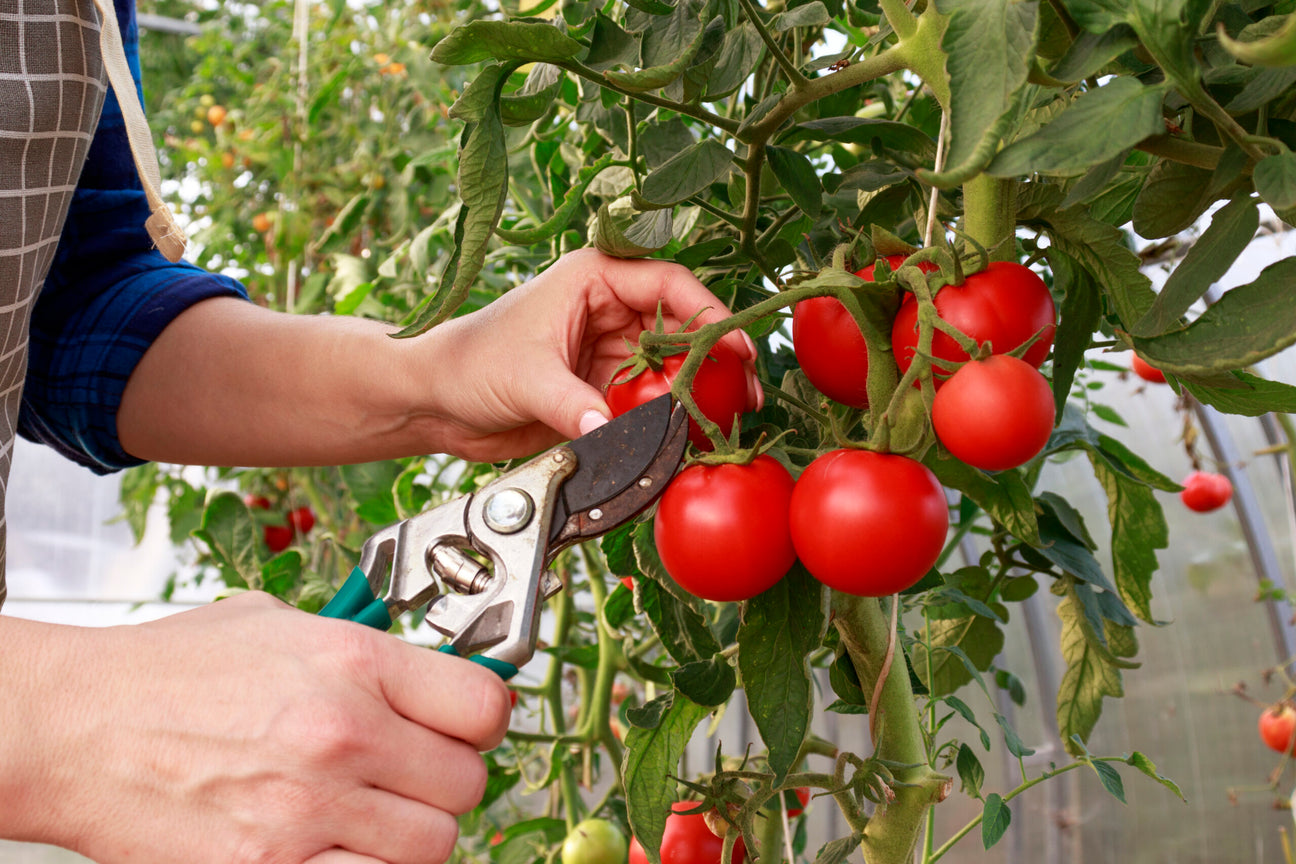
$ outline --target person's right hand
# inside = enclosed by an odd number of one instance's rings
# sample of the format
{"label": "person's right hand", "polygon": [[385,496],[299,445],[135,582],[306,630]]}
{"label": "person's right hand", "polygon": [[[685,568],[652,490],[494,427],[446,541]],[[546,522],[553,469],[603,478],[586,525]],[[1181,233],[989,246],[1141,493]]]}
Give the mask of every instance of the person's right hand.
{"label": "person's right hand", "polygon": [[464,660],[416,647],[361,625],[303,614],[255,592],[144,625],[98,629],[69,628],[4,618],[0,626],[0,755],[0,836],[56,843],[103,863],[330,864],[441,862],[449,857],[457,837],[457,817],[480,802],[487,773],[479,751],[497,746],[506,731],[509,713],[507,690],[493,673]]}

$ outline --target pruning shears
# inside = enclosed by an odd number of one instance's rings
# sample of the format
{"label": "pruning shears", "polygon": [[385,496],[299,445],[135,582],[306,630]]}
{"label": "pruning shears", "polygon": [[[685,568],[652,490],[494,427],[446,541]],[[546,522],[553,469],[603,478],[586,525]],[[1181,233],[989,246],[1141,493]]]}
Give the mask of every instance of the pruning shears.
{"label": "pruning shears", "polygon": [[683,459],[688,433],[687,413],[665,394],[568,443],[553,448],[502,475],[480,489],[382,529],[364,542],[359,563],[320,614],[355,621],[384,631],[405,611],[426,606],[426,622],[449,639],[439,650],[470,658],[508,680],[532,657],[536,649],[540,610],[544,601],[562,589],[562,581],[546,569],[558,553],[572,544],[602,535],[640,514],[663,493]]}

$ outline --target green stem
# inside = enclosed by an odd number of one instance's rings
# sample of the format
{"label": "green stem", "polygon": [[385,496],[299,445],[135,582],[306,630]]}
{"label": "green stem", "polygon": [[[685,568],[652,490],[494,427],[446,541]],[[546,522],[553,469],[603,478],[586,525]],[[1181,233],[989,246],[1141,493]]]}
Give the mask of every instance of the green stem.
{"label": "green stem", "polygon": [[598,72],[575,60],[568,60],[556,65],[600,86],[636,100],[694,118],[723,130],[732,135],[736,135],[740,126],[739,122],[716,114],[696,106],[662,98],[648,93],[637,93],[618,86]]}
{"label": "green stem", "polygon": [[[881,689],[878,707],[882,731],[876,752],[878,758],[905,766],[895,770],[894,800],[868,820],[862,839],[863,858],[870,864],[907,864],[911,861],[928,808],[948,796],[953,781],[929,768],[923,732],[908,675],[902,667],[888,675]],[[866,693],[875,687],[881,675],[889,638],[889,624],[877,598],[865,598],[833,592],[834,622]]]}
{"label": "green stem", "polygon": [[608,626],[603,611],[608,592],[605,581],[606,569],[598,556],[592,554],[589,544],[582,544],[580,549],[589,577],[592,598],[596,611],[598,642],[598,661],[594,676],[592,699],[592,709],[587,720],[588,726],[583,731],[592,738],[597,738],[607,750],[613,765],[621,765],[623,749],[613,733],[611,726],[612,700],[612,688],[615,676],[622,661],[620,642]]}
{"label": "green stem", "polygon": [[1014,237],[1016,226],[1016,182],[1010,179],[1003,179],[981,174],[964,183],[964,232],[988,249],[992,260],[1004,261],[1015,260],[1015,243],[1010,239]]}
{"label": "green stem", "polygon": [[772,56],[788,78],[794,89],[806,83],[807,79],[780,48],[759,16],[758,12],[752,0],[740,0],[740,4],[744,10],[748,19],[753,25]]}
{"label": "green stem", "polygon": [[880,0],[879,5],[886,19],[901,40],[911,38],[916,32],[918,28],[918,20],[903,0]]}

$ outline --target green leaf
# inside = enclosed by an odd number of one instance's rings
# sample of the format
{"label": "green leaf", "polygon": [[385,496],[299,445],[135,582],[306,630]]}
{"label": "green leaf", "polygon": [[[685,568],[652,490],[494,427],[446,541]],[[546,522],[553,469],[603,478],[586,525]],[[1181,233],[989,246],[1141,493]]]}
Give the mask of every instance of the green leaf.
{"label": "green leaf", "polygon": [[723,656],[717,655],[709,658],[684,664],[672,674],[672,679],[676,689],[692,701],[703,706],[713,707],[726,704],[736,687],[737,681],[734,670]]}
{"label": "green leaf", "polygon": [[634,606],[633,593],[621,584],[617,584],[608,595],[603,608],[603,614],[608,626],[615,630],[623,626],[634,617],[635,611]]}
{"label": "green leaf", "polygon": [[561,205],[557,208],[552,216],[539,225],[534,227],[505,229],[497,227],[494,233],[506,242],[522,245],[533,245],[549,239],[564,231],[582,204],[586,190],[602,171],[611,166],[614,159],[614,155],[609,153],[604,155],[591,165],[582,167],[579,172],[577,182],[569,188]]}
{"label": "green leaf", "polygon": [[1103,657],[1096,644],[1099,638],[1086,614],[1073,582],[1059,603],[1058,614],[1061,621],[1060,645],[1066,668],[1058,691],[1057,716],[1060,736],[1073,756],[1076,748],[1070,737],[1077,734],[1082,741],[1087,741],[1101,713],[1103,697],[1123,697],[1123,687],[1120,669],[1112,665]]}
{"label": "green leaf", "polygon": [[1256,190],[1265,201],[1276,210],[1285,210],[1296,206],[1296,154],[1288,151],[1281,154],[1270,156],[1261,160],[1254,168],[1253,178]]}
{"label": "green leaf", "polygon": [[642,58],[644,67],[657,67],[669,64],[682,56],[694,45],[704,28],[700,16],[703,6],[700,0],[678,0],[676,6],[663,18],[646,21],[639,19],[649,26],[641,28],[636,21],[627,21],[628,30],[643,30]]}
{"label": "green leaf", "polygon": [[523,86],[517,91],[500,97],[500,109],[502,122],[509,126],[520,126],[529,124],[543,116],[561,90],[566,74],[560,67],[547,63],[536,63],[530,71]]}
{"label": "green leaf", "polygon": [[448,110],[449,116],[466,123],[478,123],[485,119],[487,113],[491,111],[505,80],[513,71],[515,64],[502,64],[494,63],[485,67],[465,88]]}
{"label": "green leaf", "polygon": [[372,200],[371,194],[367,192],[360,192],[351,197],[333,218],[332,222],[312,245],[311,249],[317,253],[327,251],[339,241],[351,239],[364,217]]}
{"label": "green leaf", "polygon": [[845,864],[849,859],[850,854],[861,845],[861,835],[852,835],[848,837],[839,838],[824,845],[817,854],[814,864]]}
{"label": "green leaf", "polygon": [[1099,33],[1082,32],[1072,42],[1066,53],[1050,71],[1052,77],[1061,81],[1078,82],[1098,73],[1119,56],[1137,47],[1138,40],[1132,29],[1126,26],[1117,26]]}
{"label": "green leaf", "polygon": [[706,85],[705,99],[709,101],[722,98],[734,92],[746,82],[764,54],[765,45],[754,25],[749,21],[744,21],[741,25],[728,31],[720,47],[715,65]]}
{"label": "green leaf", "polygon": [[[1147,137],[1165,132],[1161,107],[1165,88],[1158,86],[1145,86],[1135,77],[1121,76],[1094,90],[1086,91],[1056,119],[1032,135],[1012,143],[999,152],[986,170],[994,176],[1013,177],[1035,173],[1075,175],[1108,160]],[[1103,134],[1094,134],[1100,128]]]}
{"label": "green leaf", "polygon": [[632,66],[636,64],[640,55],[640,38],[638,34],[632,34],[623,29],[612,19],[600,11],[596,15],[595,25],[590,39],[591,48],[584,61],[585,65],[600,72],[619,65]]}
{"label": "green leaf", "polygon": [[629,522],[614,529],[603,536],[600,545],[610,572],[617,577],[633,577],[641,574],[635,557],[634,538],[635,522]]}
{"label": "green leaf", "polygon": [[551,22],[539,20],[524,20],[501,21],[484,19],[469,22],[450,31],[433,49],[430,59],[443,65],[466,65],[490,59],[526,62],[557,62],[575,57],[582,49],[582,45],[556,28]]}
{"label": "green leaf", "polygon": [[714,635],[700,614],[677,599],[659,583],[651,579],[646,579],[636,585],[642,608],[663,646],[674,660],[681,665],[707,659],[720,651],[720,647]]}
{"label": "green leaf", "polygon": [[1038,19],[1038,6],[1033,3],[1019,3],[1006,0],[943,0],[937,3],[939,11],[950,16],[942,44],[947,56],[946,65],[951,93],[950,140],[946,161],[947,166],[961,166],[983,147],[983,139],[993,131],[1001,118],[1016,108],[1016,96],[1026,84],[1033,60]]}
{"label": "green leaf", "polygon": [[259,589],[283,599],[301,582],[303,567],[303,557],[300,549],[287,549],[263,564],[260,571]]}
{"label": "green leaf", "polygon": [[1091,765],[1105,789],[1122,803],[1126,803],[1123,782],[1116,768],[1106,761],[1090,760]]}
{"label": "green leaf", "polygon": [[1062,571],[1096,587],[1115,592],[1115,588],[1091,550],[1083,543],[1075,539],[1057,520],[1052,511],[1044,511],[1040,516],[1041,547],[1036,552]]}
{"label": "green leaf", "polygon": [[355,513],[371,524],[385,526],[399,520],[395,499],[395,484],[402,471],[401,463],[394,461],[381,461],[341,466],[340,473],[344,484],[356,503]]}
{"label": "green leaf", "polygon": [[260,527],[239,495],[230,491],[220,491],[209,497],[203,512],[201,526],[193,532],[194,536],[206,544],[221,571],[223,581],[230,587],[255,587],[259,585],[261,570],[257,552],[260,539]]}
{"label": "green leaf", "polygon": [[[603,73],[607,80],[625,90],[635,93],[645,93],[665,87],[679,78],[693,61],[702,46],[706,34],[704,29],[699,26],[691,41],[681,52],[671,55],[670,61],[659,65],[650,66],[634,71],[623,71],[610,68]],[[643,50],[645,54],[650,50],[646,43]],[[649,31],[651,35],[657,31]]]}
{"label": "green leaf", "polygon": [[1230,289],[1187,327],[1159,336],[1133,339],[1134,348],[1154,365],[1170,373],[1203,374],[1242,369],[1273,355],[1296,343],[1296,303],[1292,303],[1291,286],[1296,283],[1296,256],[1279,261],[1265,268],[1253,282]]}
{"label": "green leaf", "polygon": [[1234,57],[1244,63],[1252,66],[1275,67],[1287,67],[1296,66],[1296,15],[1288,14],[1278,29],[1265,37],[1250,41],[1239,41],[1230,37],[1221,24],[1218,34],[1220,44]]}
{"label": "green leaf", "polygon": [[1156,471],[1141,458],[1115,439],[1100,433],[1088,424],[1084,414],[1074,406],[1068,405],[1059,424],[1045,449],[1046,454],[1077,448],[1085,449],[1102,457],[1110,467],[1131,478],[1163,491],[1178,491],[1180,487],[1164,475]]}
{"label": "green leaf", "polygon": [[850,143],[871,147],[876,142],[881,147],[908,154],[912,158],[929,159],[935,156],[935,142],[920,130],[907,124],[884,120],[852,117],[831,117],[799,123],[780,138],[779,143],[785,145],[805,140]]}
{"label": "green leaf", "polygon": [[792,767],[809,730],[815,689],[809,670],[808,654],[820,645],[827,623],[825,611],[825,589],[797,563],[786,577],[770,589],[745,603],[737,637],[739,649],[738,665],[750,713],[768,750],[768,762],[777,786]]}
{"label": "green leaf", "polygon": [[1011,811],[998,793],[991,793],[985,798],[982,817],[982,837],[984,848],[988,850],[998,843],[1009,826],[1011,819]]}
{"label": "green leaf", "polygon": [[989,736],[980,724],[970,706],[957,697],[952,695],[943,696],[943,701],[957,712],[967,722],[978,730],[983,748],[988,751],[992,748]]}
{"label": "green leaf", "polygon": [[[989,618],[976,615],[957,619],[935,619],[928,622],[917,636],[910,650],[914,669],[919,678],[934,696],[943,696],[952,693],[973,680],[973,674],[962,664],[962,659],[946,649],[956,645],[978,670],[985,672],[1004,647],[1004,634],[995,621]],[[1006,621],[1008,613],[1003,604],[991,604],[994,611]],[[930,642],[930,657],[927,649]]]}
{"label": "green leaf", "polygon": [[817,217],[822,209],[823,189],[816,170],[807,156],[789,148],[766,146],[765,152],[772,171],[782,187],[791,197],[794,203],[804,212],[812,217]]}
{"label": "green leaf", "polygon": [[135,544],[139,544],[143,538],[149,512],[161,486],[158,464],[150,462],[130,469],[122,473],[119,491],[119,502],[123,511],[122,518],[130,527]]}
{"label": "green leaf", "polygon": [[1186,798],[1177,784],[1160,774],[1155,765],[1146,755],[1138,751],[1134,751],[1127,759],[1126,763],[1134,767],[1141,772],[1166,787],[1182,800],[1186,802]]}
{"label": "green leaf", "polygon": [[1151,306],[1155,298],[1150,281],[1140,270],[1141,260],[1126,245],[1124,234],[1119,228],[1093,219],[1080,208],[1059,209],[1061,191],[1041,184],[1028,184],[1019,198],[1019,219],[1023,224],[1043,226],[1053,244],[1087,270],[1102,289],[1122,322],[1138,321]]}
{"label": "green leaf", "polygon": [[1098,34],[1103,33],[1124,22],[1128,13],[1127,0],[1063,0],[1062,4],[1077,24],[1087,31]]}
{"label": "green leaf", "polygon": [[930,456],[923,462],[933,472],[944,486],[960,491],[979,506],[995,521],[1020,540],[1031,545],[1037,545],[1040,541],[1031,494],[1020,473],[1006,470],[991,476],[952,458],[940,459]]}
{"label": "green leaf", "polygon": [[1258,207],[1249,196],[1239,195],[1213,215],[1210,226],[1193,245],[1187,256],[1177,265],[1146,315],[1130,330],[1135,335],[1152,336],[1180,326],[1180,319],[1211,285],[1217,282],[1246,248],[1254,236],[1259,224]]}
{"label": "green leaf", "polygon": [[774,32],[785,32],[797,27],[812,27],[829,23],[832,19],[827,9],[820,0],[812,0],[812,2],[797,6],[788,11],[773,16],[770,23]]}
{"label": "green leaf", "polygon": [[675,694],[673,701],[655,728],[648,729],[632,726],[626,734],[626,752],[622,768],[623,787],[626,791],[629,824],[635,838],[639,840],[652,864],[661,864],[660,848],[666,821],[675,800],[675,781],[670,778],[678,772],[679,761],[699,722],[709,713],[709,709],[696,704],[681,694]]}
{"label": "green leaf", "polygon": [[1149,623],[1155,623],[1151,609],[1151,580],[1158,567],[1156,550],[1168,547],[1168,529],[1161,506],[1150,487],[1112,469],[1107,461],[1099,454],[1091,454],[1093,469],[1108,498],[1108,512],[1111,529],[1112,563],[1117,590],[1128,607],[1141,619]]}
{"label": "green leaf", "polygon": [[1188,228],[1202,215],[1214,199],[1209,195],[1211,172],[1204,169],[1167,160],[1163,160],[1155,164],[1135,202],[1132,215],[1134,229],[1142,238],[1153,239],[1172,236]]}
{"label": "green leaf", "polygon": [[1228,379],[1244,385],[1224,387],[1198,383],[1186,378],[1180,378],[1186,389],[1198,400],[1223,412],[1247,416],[1258,416],[1268,413],[1296,413],[1296,387],[1285,383],[1262,379],[1247,372],[1231,372]]}
{"label": "green leaf", "polygon": [[963,791],[972,797],[980,799],[981,795],[981,787],[985,779],[985,771],[976,755],[967,744],[960,744],[956,759],[956,768],[961,781]]}
{"label": "green leaf", "polygon": [[1050,246],[1047,253],[1057,286],[1064,294],[1053,349],[1052,387],[1056,414],[1062,415],[1069,396],[1076,371],[1084,360],[1085,354],[1101,322],[1102,304],[1100,289],[1090,273],[1081,267],[1076,260],[1055,247]]}
{"label": "green leaf", "polygon": [[609,204],[604,203],[600,207],[592,232],[592,241],[597,248],[606,254],[623,258],[634,258],[647,256],[664,247],[673,239],[671,211],[667,210],[658,210],[647,213],[624,215],[615,215]]}
{"label": "green leaf", "polygon": [[641,194],[643,199],[656,205],[672,205],[683,201],[707,189],[710,185],[723,179],[732,169],[733,153],[716,139],[706,139],[678,153],[646,176],[643,181]]}
{"label": "green leaf", "polygon": [[1249,81],[1246,86],[1224,107],[1230,114],[1239,115],[1255,111],[1286,92],[1296,81],[1296,66],[1265,69]]}

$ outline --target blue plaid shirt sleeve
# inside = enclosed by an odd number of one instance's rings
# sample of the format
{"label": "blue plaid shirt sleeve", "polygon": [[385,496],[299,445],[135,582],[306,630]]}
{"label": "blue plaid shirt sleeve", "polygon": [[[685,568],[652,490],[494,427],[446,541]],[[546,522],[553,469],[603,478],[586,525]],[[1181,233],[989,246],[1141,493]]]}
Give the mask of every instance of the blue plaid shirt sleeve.
{"label": "blue plaid shirt sleeve", "polygon": [[[29,362],[17,431],[26,438],[49,445],[68,458],[102,474],[143,463],[123,450],[118,437],[116,418],[127,381],[147,349],[171,321],[195,303],[216,296],[247,297],[246,289],[234,279],[207,272],[183,261],[173,265],[154,249],[143,225],[150,212],[129,147],[119,103],[110,90],[67,217],[67,221],[49,273],[33,311],[30,325]],[[114,0],[128,60],[139,90],[138,31],[133,0]]]}

